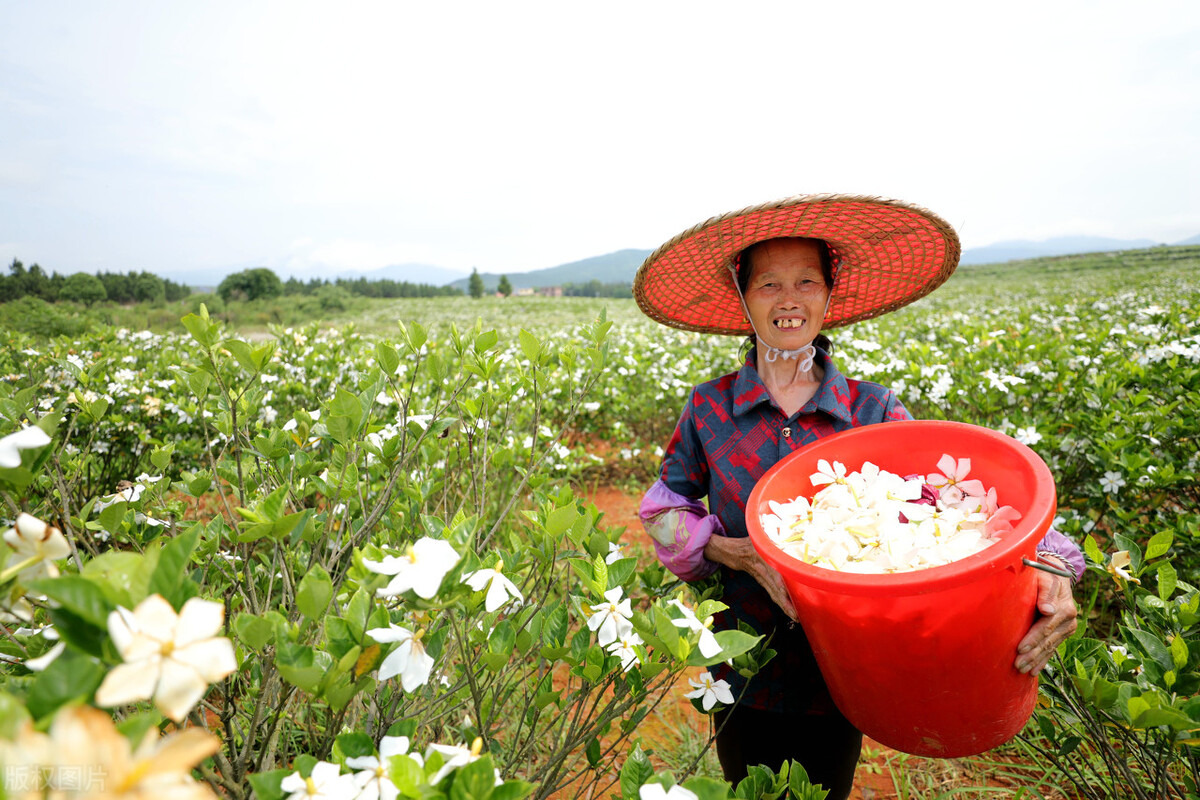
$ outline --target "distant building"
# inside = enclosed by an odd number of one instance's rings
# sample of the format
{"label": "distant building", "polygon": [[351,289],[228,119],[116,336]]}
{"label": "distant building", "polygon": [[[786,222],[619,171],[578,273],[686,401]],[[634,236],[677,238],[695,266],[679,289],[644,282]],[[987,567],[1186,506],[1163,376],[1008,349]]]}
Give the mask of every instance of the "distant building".
{"label": "distant building", "polygon": [[523,287],[521,288],[516,288],[513,293],[514,296],[535,296],[535,289],[530,287]]}
{"label": "distant building", "polygon": [[540,296],[549,297],[563,297],[563,290],[561,286],[550,286],[548,287],[542,287],[537,290],[537,292]]}

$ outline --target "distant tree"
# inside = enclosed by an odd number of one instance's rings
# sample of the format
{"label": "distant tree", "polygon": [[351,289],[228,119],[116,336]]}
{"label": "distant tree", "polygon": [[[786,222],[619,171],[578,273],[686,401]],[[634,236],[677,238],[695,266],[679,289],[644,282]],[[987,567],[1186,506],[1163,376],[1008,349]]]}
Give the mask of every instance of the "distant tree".
{"label": "distant tree", "polygon": [[484,286],[483,279],[474,268],[469,280],[469,293],[471,297],[477,299],[482,297],[484,293]]}
{"label": "distant tree", "polygon": [[66,301],[77,302],[89,307],[108,298],[103,282],[96,276],[92,274],[79,272],[66,277],[59,294],[59,298]]}
{"label": "distant tree", "polygon": [[185,284],[177,283],[169,279],[164,279],[164,283],[165,299],[169,302],[174,302],[188,297],[192,292],[191,287]]}
{"label": "distant tree", "polygon": [[163,279],[149,272],[144,272],[132,277],[131,284],[133,298],[134,302],[142,302],[161,303],[165,298],[165,285]]}
{"label": "distant tree", "polygon": [[217,291],[224,301],[228,302],[233,299],[246,300],[254,300],[279,296],[282,292],[282,284],[277,275],[271,270],[267,268],[255,268],[231,274],[224,279],[218,287]]}
{"label": "distant tree", "polygon": [[23,263],[15,257],[10,266],[10,274],[0,279],[0,302],[9,302],[24,296],[24,283],[25,269]]}
{"label": "distant tree", "polygon": [[502,275],[498,284],[498,291],[502,296],[507,297],[512,296],[513,288],[506,275]]}
{"label": "distant tree", "polygon": [[55,298],[51,296],[51,289],[50,278],[38,264],[34,263],[28,269],[24,277],[24,295],[35,296],[47,301],[52,302]]}

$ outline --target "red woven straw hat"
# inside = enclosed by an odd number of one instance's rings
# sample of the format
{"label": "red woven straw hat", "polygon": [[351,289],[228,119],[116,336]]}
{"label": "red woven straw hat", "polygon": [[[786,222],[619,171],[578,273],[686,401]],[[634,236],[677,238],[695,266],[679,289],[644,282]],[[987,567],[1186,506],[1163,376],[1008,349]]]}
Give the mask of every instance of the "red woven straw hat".
{"label": "red woven straw hat", "polygon": [[872,197],[828,194],[794,197],[715,217],[674,237],[656,250],[641,266],[635,278],[634,295],[642,311],[656,321],[681,329],[716,334],[748,335],[753,332],[743,310],[729,267],[739,252],[760,241],[782,237],[822,238],[829,244],[834,259],[835,281],[823,330],[885,314],[925,296],[947,280],[957,265],[962,247],[951,225],[927,210],[899,201]]}

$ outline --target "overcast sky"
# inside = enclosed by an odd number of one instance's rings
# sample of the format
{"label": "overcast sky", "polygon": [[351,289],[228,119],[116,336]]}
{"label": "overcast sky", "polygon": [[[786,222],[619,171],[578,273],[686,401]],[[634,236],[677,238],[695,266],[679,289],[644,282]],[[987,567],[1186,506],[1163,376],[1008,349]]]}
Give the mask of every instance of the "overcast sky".
{"label": "overcast sky", "polygon": [[48,271],[215,270],[267,265],[286,275],[417,262],[467,271],[514,272],[539,269],[624,248],[650,248],[711,215],[797,193],[854,192],[903,199],[932,209],[957,227],[965,247],[1074,234],[1175,241],[1200,234],[1200,3],[1194,2],[763,2],[329,2],[0,2],[0,260],[38,262]]}

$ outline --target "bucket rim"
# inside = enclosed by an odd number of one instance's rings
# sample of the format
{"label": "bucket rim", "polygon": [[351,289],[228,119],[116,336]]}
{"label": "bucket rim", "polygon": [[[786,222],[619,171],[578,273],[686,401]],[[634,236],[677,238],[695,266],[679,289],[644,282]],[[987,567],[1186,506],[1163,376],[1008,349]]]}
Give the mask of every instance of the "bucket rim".
{"label": "bucket rim", "polygon": [[[1056,490],[1050,469],[1035,451],[1012,437],[989,428],[968,423],[940,420],[908,420],[862,426],[826,436],[789,454],[768,470],[758,481],[748,497],[745,514],[748,533],[756,550],[787,579],[792,578],[808,587],[843,594],[865,596],[926,594],[961,585],[995,571],[1013,566],[1025,570],[1020,558],[1028,555],[1036,545],[1033,536],[1041,537],[1049,527],[1056,511]],[[1019,459],[1032,473],[1034,490],[1027,502],[1028,510],[998,542],[977,553],[946,565],[899,573],[848,573],[808,564],[783,552],[761,527],[759,508],[764,505],[763,491],[774,475],[786,469],[791,462],[811,456],[813,449],[835,448],[849,441],[878,436],[884,426],[893,433],[900,427],[925,429],[930,435],[963,434],[991,442]]]}

